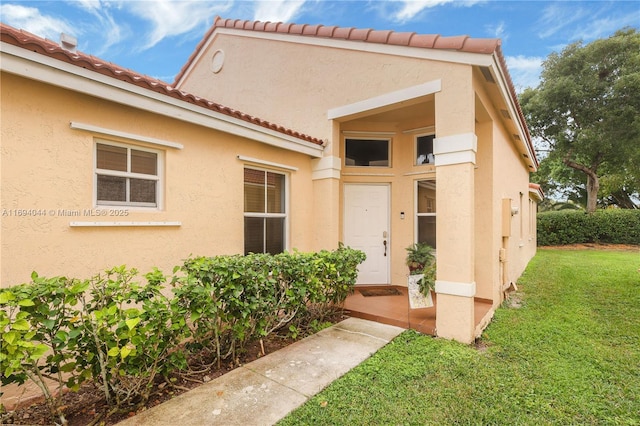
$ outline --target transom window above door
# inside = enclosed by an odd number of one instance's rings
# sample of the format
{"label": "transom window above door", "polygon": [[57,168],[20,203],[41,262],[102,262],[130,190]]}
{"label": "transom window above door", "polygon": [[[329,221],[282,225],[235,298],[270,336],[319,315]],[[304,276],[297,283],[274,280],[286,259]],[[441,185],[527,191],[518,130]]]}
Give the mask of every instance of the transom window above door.
{"label": "transom window above door", "polygon": [[347,138],[345,141],[345,166],[368,167],[390,167],[390,139],[365,139]]}
{"label": "transom window above door", "polygon": [[436,135],[424,135],[416,137],[416,154],[415,158],[416,160],[415,165],[424,165],[429,164],[434,165],[435,159],[433,152],[433,142]]}

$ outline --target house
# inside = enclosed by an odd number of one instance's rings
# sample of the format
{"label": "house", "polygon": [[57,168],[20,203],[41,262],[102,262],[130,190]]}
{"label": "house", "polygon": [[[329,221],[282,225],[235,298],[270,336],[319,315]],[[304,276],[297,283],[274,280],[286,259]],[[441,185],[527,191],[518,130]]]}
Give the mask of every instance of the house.
{"label": "house", "polygon": [[[171,85],[2,25],[2,286],[26,281],[33,269],[44,275],[86,276],[107,267],[125,263],[145,271],[155,265],[167,271],[191,254],[204,255],[298,249],[304,251],[336,247],[339,242],[364,250],[368,258],[360,267],[358,285],[406,285],[405,248],[415,242],[427,242],[437,248],[437,335],[470,343],[503,300],[505,291],[520,275],[536,249],[535,211],[543,192],[528,179],[539,165],[498,40],[323,26],[217,19]],[[474,300],[488,301],[492,308],[479,324],[474,319]]]}

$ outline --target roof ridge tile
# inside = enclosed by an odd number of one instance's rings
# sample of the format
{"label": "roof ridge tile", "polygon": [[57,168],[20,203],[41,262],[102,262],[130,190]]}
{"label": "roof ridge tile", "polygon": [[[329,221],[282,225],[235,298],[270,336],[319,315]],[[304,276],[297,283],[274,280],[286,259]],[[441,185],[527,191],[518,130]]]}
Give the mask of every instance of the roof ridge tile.
{"label": "roof ridge tile", "polygon": [[369,34],[367,41],[369,42],[383,44],[387,44],[390,36],[393,32],[392,30],[372,30]]}

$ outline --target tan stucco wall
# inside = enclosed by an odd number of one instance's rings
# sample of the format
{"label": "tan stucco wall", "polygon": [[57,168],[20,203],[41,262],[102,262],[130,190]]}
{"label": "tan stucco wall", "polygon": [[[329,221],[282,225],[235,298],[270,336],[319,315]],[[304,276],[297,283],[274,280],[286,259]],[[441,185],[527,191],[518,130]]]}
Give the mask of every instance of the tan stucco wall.
{"label": "tan stucco wall", "polygon": [[[535,229],[529,227],[530,214],[528,196],[529,171],[516,147],[511,134],[505,126],[499,112],[492,103],[481,81],[481,77],[476,74],[474,78],[474,86],[476,94],[476,103],[478,147],[476,177],[480,179],[477,181],[476,216],[476,261],[484,266],[476,269],[477,297],[493,300],[496,307],[502,300],[503,294],[501,288],[503,283],[515,282],[536,250]],[[502,206],[503,199],[511,199],[511,206],[519,208],[519,193],[523,193],[524,211],[505,219],[509,224],[511,236],[503,239],[502,232],[503,213]],[[499,254],[502,247],[506,248],[506,272],[500,260]],[[492,187],[485,184],[488,180],[495,182]],[[520,220],[523,220],[522,236],[520,232]]]}
{"label": "tan stucco wall", "polygon": [[[496,184],[491,187],[477,187],[480,198],[475,200],[478,208],[490,208],[492,212],[490,218],[483,216],[486,220],[477,230],[479,238],[476,242],[476,254],[489,266],[477,273],[478,285],[478,297],[492,299],[495,305],[500,303],[503,297],[502,286],[516,281],[536,251],[535,226],[530,227],[531,213],[529,206],[529,170],[515,144],[511,134],[504,124],[499,111],[492,107],[489,97],[480,81],[480,77],[476,74],[475,83],[477,111],[480,105],[484,110],[478,113],[478,117],[486,117],[475,126],[478,135],[485,133],[492,135],[493,141],[490,157],[480,151],[477,173],[483,175],[488,174]],[[510,205],[519,209],[517,214],[507,217],[502,212],[503,199],[511,199]],[[511,235],[507,238],[502,237],[503,219],[508,223]],[[499,255],[501,247],[506,249],[506,270],[500,260]],[[523,208],[520,209],[520,193],[523,194]],[[494,285],[489,286],[486,282],[490,277]],[[522,221],[522,233],[519,222]],[[479,151],[480,141],[484,138],[479,137]]]}
{"label": "tan stucco wall", "polygon": [[[456,82],[456,77],[449,74],[455,66],[449,63],[429,62],[420,59],[328,47],[218,34],[214,40],[204,51],[192,72],[180,88],[253,115],[284,125],[320,138],[332,139],[332,124],[327,118],[327,110],[441,78]],[[210,65],[213,54],[219,49],[225,51],[225,60],[222,70],[217,74],[212,73]],[[297,36],[288,36],[290,40],[297,40]],[[330,149],[326,154],[334,155]],[[300,40],[310,40],[304,36]]]}
{"label": "tan stucco wall", "polygon": [[[243,252],[243,161],[237,160],[239,155],[296,167],[297,171],[283,170],[289,176],[290,194],[290,224],[289,247],[305,251],[315,249],[313,187],[311,176],[311,159],[307,156],[125,106],[97,99],[3,73],[1,101],[1,209],[10,213],[17,209],[35,209],[45,211],[45,216],[2,216],[1,233],[2,287],[28,281],[32,270],[44,276],[63,275],[86,278],[106,268],[122,264],[137,268],[143,273],[156,266],[168,273],[190,255],[210,255]],[[106,217],[106,221],[180,221],[180,227],[101,227],[77,228],[68,226],[71,221],[96,221],[104,218],[62,216],[61,210],[80,211],[93,208],[94,133],[69,129],[71,121],[184,144],[184,149],[150,146],[165,152],[165,170],[164,207],[159,211],[142,211],[131,208],[126,218]],[[132,144],[137,142],[113,137],[100,137],[108,140]]]}
{"label": "tan stucco wall", "polygon": [[[337,225],[335,216],[328,217],[325,237],[317,241],[321,244],[331,241],[336,232],[342,239],[342,185],[346,183],[374,183],[389,184],[391,188],[391,284],[405,285],[404,248],[414,241],[414,180],[435,178],[435,168],[424,169],[424,174],[411,174],[421,170],[412,165],[414,135],[404,134],[402,130],[436,124],[436,136],[441,137],[469,132],[477,134],[478,150],[473,176],[473,202],[463,208],[473,217],[475,230],[470,239],[473,253],[463,256],[470,269],[462,274],[477,282],[477,296],[499,302],[500,298],[501,198],[510,197],[517,201],[519,192],[528,193],[528,172],[512,142],[494,102],[484,90],[480,74],[467,65],[425,60],[400,56],[287,42],[239,35],[217,34],[204,51],[181,88],[235,108],[328,140],[329,145],[324,155],[342,156],[343,130],[393,132],[392,168],[366,170],[371,176],[357,176],[343,163],[337,198],[335,178],[315,185],[330,188],[316,193],[315,205],[324,207],[324,213],[339,211]],[[435,115],[412,123],[408,122],[360,119],[336,124],[327,119],[328,110],[435,80],[441,80],[442,90],[435,94]],[[509,275],[516,278],[536,249],[529,244],[521,249],[512,237],[509,241]],[[447,261],[439,249],[439,263],[451,265],[452,275],[460,274],[460,250],[453,252]],[[460,232],[455,221],[447,221],[439,214],[438,226],[443,235],[455,235]],[[211,71],[211,58],[218,49],[225,52],[223,69],[216,74]],[[450,208],[460,210],[462,201],[457,199]],[[286,40],[310,40],[288,35]],[[405,220],[400,219],[400,211],[405,211]],[[447,207],[438,205],[439,212]],[[483,112],[476,111],[481,104]]]}
{"label": "tan stucco wall", "polygon": [[[220,34],[205,50],[198,64],[181,87],[205,97],[212,97],[221,103],[329,140],[329,146],[325,154],[342,156],[344,138],[327,118],[328,110],[434,80],[441,80],[443,89],[437,109],[439,125],[454,134],[460,127],[462,119],[473,132],[473,96],[470,66],[450,63],[428,62],[419,59],[375,53],[241,37]],[[425,116],[419,119],[386,121],[382,118],[347,121],[338,126],[341,131],[350,130],[381,132],[392,132],[392,168],[370,168],[359,172],[370,176],[355,176],[358,170],[343,166],[341,183],[378,183],[391,185],[390,227],[391,271],[390,283],[398,285],[406,285],[405,248],[414,241],[414,182],[419,179],[435,179],[434,166],[413,166],[414,134],[402,133],[408,129],[434,125],[436,118],[425,111]],[[209,66],[212,54],[219,49],[225,51],[225,62],[221,72],[214,75]],[[332,209],[342,212],[342,185],[339,197],[320,200],[316,203],[326,206],[325,211]],[[337,231],[342,239],[342,214]],[[405,219],[400,219],[400,212],[405,212]]]}

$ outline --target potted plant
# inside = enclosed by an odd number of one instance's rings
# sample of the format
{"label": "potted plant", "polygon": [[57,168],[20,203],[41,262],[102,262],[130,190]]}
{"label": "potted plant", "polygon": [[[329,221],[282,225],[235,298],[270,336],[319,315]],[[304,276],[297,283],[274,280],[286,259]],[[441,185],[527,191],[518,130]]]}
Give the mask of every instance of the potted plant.
{"label": "potted plant", "polygon": [[416,243],[406,248],[407,253],[406,262],[410,272],[408,279],[408,289],[410,306],[412,309],[429,307],[433,306],[432,291],[435,291],[436,263],[433,248],[427,244],[423,243]]}

